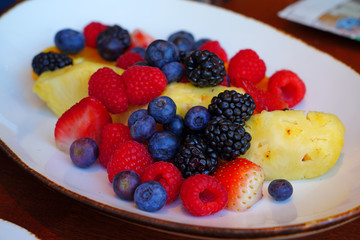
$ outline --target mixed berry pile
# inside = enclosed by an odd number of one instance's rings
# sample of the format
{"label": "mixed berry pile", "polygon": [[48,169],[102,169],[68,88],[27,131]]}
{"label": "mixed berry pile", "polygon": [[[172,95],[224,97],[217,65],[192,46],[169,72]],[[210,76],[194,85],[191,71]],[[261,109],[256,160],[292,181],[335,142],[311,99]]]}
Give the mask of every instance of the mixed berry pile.
{"label": "mixed berry pile", "polygon": [[[264,110],[270,111],[291,108],[301,101],[305,93],[305,85],[296,74],[288,70],[279,71],[269,78],[265,77],[266,65],[254,50],[248,49],[240,50],[229,60],[226,52],[218,41],[209,39],[196,40],[192,34],[186,31],[179,31],[170,35],[167,40],[155,39],[139,29],[131,33],[118,25],[108,26],[98,22],[91,22],[81,32],[70,29],[60,30],[55,37],[55,44],[61,53],[43,52],[34,57],[32,63],[33,71],[38,75],[74,64],[68,55],[80,53],[85,46],[97,49],[99,55],[105,60],[125,70],[121,76],[108,67],[99,68],[90,78],[88,85],[88,96],[73,106],[58,119],[55,129],[55,139],[57,147],[63,151],[68,152],[75,165],[82,168],[91,166],[98,158],[100,165],[107,169],[108,177],[117,196],[126,201],[134,201],[139,209],[151,212],[157,211],[180,196],[182,204],[189,213],[196,216],[203,216],[215,213],[225,208],[236,211],[245,211],[263,197],[262,187],[265,177],[261,167],[239,156],[244,154],[251,146],[251,135],[245,131],[244,125],[251,116]],[[208,107],[194,106],[188,110],[184,117],[177,114],[177,106],[169,96],[160,96],[167,86],[174,82],[186,82],[200,88],[221,85],[243,88],[247,93],[241,94],[234,90],[227,90],[214,97]],[[269,193],[277,200],[285,200],[293,194],[291,184],[286,181],[275,181],[270,184]],[[137,110],[130,115],[127,125],[112,122],[111,114],[118,114],[127,111],[129,107],[147,104],[147,109]]]}

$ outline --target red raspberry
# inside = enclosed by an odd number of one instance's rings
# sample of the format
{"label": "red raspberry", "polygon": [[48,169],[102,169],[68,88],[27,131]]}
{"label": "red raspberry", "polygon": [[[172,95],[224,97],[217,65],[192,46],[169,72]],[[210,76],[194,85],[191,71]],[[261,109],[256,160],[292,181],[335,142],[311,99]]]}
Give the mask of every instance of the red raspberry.
{"label": "red raspberry", "polygon": [[107,67],[103,67],[95,72],[90,78],[88,83],[89,87],[88,90],[89,96],[95,97],[102,102],[109,112],[115,114],[125,112],[128,108],[128,99],[126,95],[125,86],[122,79],[119,74],[118,74],[113,70]]}
{"label": "red raspberry", "polygon": [[116,149],[108,163],[107,170],[109,181],[112,183],[115,175],[120,172],[126,170],[131,170],[135,172],[140,176],[141,176],[146,168],[151,165],[154,161],[150,155],[146,147],[142,144],[132,140],[126,142],[121,145]]}
{"label": "red raspberry", "polygon": [[180,192],[180,188],[183,181],[182,175],[178,168],[171,163],[170,162],[158,161],[146,168],[141,178],[142,182],[150,181],[154,180],[160,182],[166,190],[168,198],[167,199],[167,203],[174,201],[178,196]]}
{"label": "red raspberry", "polygon": [[166,87],[167,83],[166,77],[159,68],[146,66],[136,66],[136,65],[126,69],[121,76],[126,86],[126,91],[130,104],[135,105],[140,105],[148,103],[153,99],[159,96],[163,92]]}
{"label": "red raspberry", "polygon": [[274,94],[270,93],[271,92],[266,92],[256,87],[253,83],[246,79],[239,79],[236,82],[235,86],[243,88],[244,90],[252,96],[254,100],[256,105],[256,109],[255,110],[260,113],[263,110],[271,111],[276,110],[280,110],[284,109],[288,107],[287,103],[283,101],[283,99]]}
{"label": "red raspberry", "polygon": [[101,142],[99,148],[99,161],[102,166],[106,168],[107,168],[108,163],[110,160],[112,155],[118,147],[127,141],[132,140],[130,133],[129,127],[121,123],[112,123],[105,126],[101,133]]}
{"label": "red raspberry", "polygon": [[108,26],[98,22],[91,22],[84,28],[83,32],[85,39],[86,45],[93,48],[96,48],[96,46],[98,34],[105,30],[107,27]]}
{"label": "red raspberry", "polygon": [[265,77],[266,67],[264,61],[260,59],[256,52],[250,49],[246,49],[244,50],[240,50],[235,56],[230,59],[228,70],[228,74],[232,82],[242,78],[248,79],[250,81],[255,84],[261,81]]}
{"label": "red raspberry", "polygon": [[211,176],[203,174],[197,174],[186,179],[181,186],[180,195],[183,205],[188,212],[195,216],[204,216],[208,215],[213,214],[221,210],[225,207],[228,200],[228,194],[224,186],[215,178]]}
{"label": "red raspberry", "polygon": [[199,47],[200,50],[207,50],[214,53],[215,54],[221,59],[225,62],[224,63],[228,61],[228,59],[227,54],[218,41],[208,41]]}
{"label": "red raspberry", "polygon": [[129,51],[125,53],[121,55],[120,55],[116,61],[116,66],[123,69],[126,69],[132,66],[136,63],[142,61],[144,61],[144,58],[139,54],[135,52],[134,52]]}
{"label": "red raspberry", "polygon": [[291,71],[287,70],[280,70],[273,74],[269,79],[268,87],[268,91],[280,97],[287,103],[289,108],[293,107],[301,101],[304,97],[306,90],[305,84],[298,76],[298,75]]}

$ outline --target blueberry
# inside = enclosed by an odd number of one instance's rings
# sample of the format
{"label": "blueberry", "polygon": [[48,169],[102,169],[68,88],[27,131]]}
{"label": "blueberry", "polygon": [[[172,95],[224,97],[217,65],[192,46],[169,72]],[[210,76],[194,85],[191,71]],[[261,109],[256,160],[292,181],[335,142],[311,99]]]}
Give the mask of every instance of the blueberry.
{"label": "blueberry", "polygon": [[62,52],[68,54],[75,54],[80,52],[85,46],[85,39],[84,35],[80,32],[75,30],[69,29],[64,29],[59,31],[58,31],[55,36],[55,44],[58,49]]}
{"label": "blueberry", "polygon": [[74,164],[79,167],[82,168],[86,168],[94,164],[99,155],[99,151],[98,147],[96,143],[93,139],[89,138],[81,138],[77,140],[76,140],[71,144],[70,149],[70,157]]}
{"label": "blueberry", "polygon": [[149,65],[160,68],[164,66],[166,64],[170,62],[177,61],[179,60],[179,52],[177,47],[171,42],[164,40],[155,40],[148,46],[145,52],[145,58]]}
{"label": "blueberry", "polygon": [[184,122],[182,116],[177,114],[174,119],[170,122],[164,125],[163,124],[164,130],[169,131],[173,133],[178,137],[180,138],[182,136],[184,129]]}
{"label": "blueberry", "polygon": [[144,116],[148,115],[148,111],[145,109],[140,109],[136,111],[131,114],[128,119],[128,126],[130,129],[132,125],[140,118]]}
{"label": "blueberry", "polygon": [[142,143],[146,141],[155,133],[156,129],[156,123],[155,119],[151,116],[150,115],[146,115],[135,121],[135,122],[130,128],[130,134],[133,139],[138,142]]}
{"label": "blueberry", "polygon": [[148,142],[148,150],[153,159],[157,161],[169,161],[170,159],[174,158],[179,149],[180,143],[179,139],[176,135],[171,132],[167,131],[158,131],[160,132],[155,132]]}
{"label": "blueberry", "polygon": [[203,44],[211,40],[207,38],[203,38],[201,39],[200,39],[195,42],[195,46],[194,47],[195,49],[199,49]]}
{"label": "blueberry", "polygon": [[291,197],[291,196],[293,192],[293,188],[290,182],[284,179],[276,179],[271,182],[268,187],[268,191],[270,195],[271,196],[277,201],[283,201]]}
{"label": "blueberry", "polygon": [[143,183],[136,188],[134,195],[134,201],[138,208],[144,211],[150,212],[154,212],[159,210],[166,204],[167,198],[167,193],[165,189],[162,185],[162,184],[156,181],[146,181],[148,182]]}
{"label": "blueberry", "polygon": [[168,41],[172,42],[173,43],[178,47],[179,51],[191,51],[194,49],[195,41],[194,43],[194,38],[192,34],[186,31],[179,31],[172,34],[168,37]]}
{"label": "blueberry", "polygon": [[161,69],[161,71],[165,74],[167,81],[168,84],[173,82],[177,82],[181,80],[184,75],[184,65],[179,62],[172,62],[165,64]]}
{"label": "blueberry", "polygon": [[139,54],[145,59],[145,48],[141,47],[137,46],[139,47],[135,47],[130,50],[130,51],[135,52]]}
{"label": "blueberry", "polygon": [[165,124],[171,121],[176,115],[176,110],[177,108],[175,103],[170,97],[166,96],[163,96],[155,98],[149,102],[148,109],[149,114],[159,123],[161,124]]}
{"label": "blueberry", "polygon": [[208,109],[202,106],[195,106],[191,108],[190,108],[186,114],[185,113],[184,121],[184,125],[191,130],[195,131],[199,131],[205,128],[208,122],[210,121],[211,117],[210,113],[209,113]]}
{"label": "blueberry", "polygon": [[114,179],[113,180],[113,189],[117,196],[119,196],[121,199],[129,201],[133,201],[134,199],[134,194],[135,190],[141,183],[141,179],[137,173],[133,171],[129,170],[124,170],[126,171],[122,171],[115,175]]}

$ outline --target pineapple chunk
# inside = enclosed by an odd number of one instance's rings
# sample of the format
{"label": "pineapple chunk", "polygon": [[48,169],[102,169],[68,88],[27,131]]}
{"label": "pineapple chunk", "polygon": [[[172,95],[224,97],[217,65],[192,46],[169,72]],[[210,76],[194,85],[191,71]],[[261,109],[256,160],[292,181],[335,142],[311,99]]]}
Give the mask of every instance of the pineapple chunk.
{"label": "pineapple chunk", "polygon": [[87,61],[79,58],[79,61],[73,60],[77,63],[74,65],[65,67],[54,71],[43,72],[34,84],[33,91],[37,94],[39,98],[43,100],[54,113],[59,117],[68,109],[83,98],[88,96],[88,83],[90,76],[100,68],[107,67],[114,69],[118,74],[122,74],[123,70],[114,66],[105,64]]}
{"label": "pineapple chunk", "polygon": [[264,111],[262,113],[254,115],[246,122],[245,129],[252,135],[251,147],[242,157],[260,165],[264,170],[266,180],[272,180],[282,178],[290,180],[308,179],[315,178],[327,172],[336,162],[340,155],[344,140],[345,128],[339,118],[333,114],[311,111],[306,114],[303,110],[290,110],[288,111],[274,111],[270,112]]}

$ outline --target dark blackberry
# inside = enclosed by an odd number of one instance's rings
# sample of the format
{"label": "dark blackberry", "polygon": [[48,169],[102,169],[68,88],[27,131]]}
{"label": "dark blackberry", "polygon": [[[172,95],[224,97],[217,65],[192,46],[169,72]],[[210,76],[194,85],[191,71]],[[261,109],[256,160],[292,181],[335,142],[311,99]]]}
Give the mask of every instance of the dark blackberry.
{"label": "dark blackberry", "polygon": [[218,154],[220,158],[224,160],[229,161],[236,159],[239,155],[243,155],[250,147],[251,135],[247,132],[245,130],[243,126],[234,123],[229,120],[219,116],[213,118],[208,124],[205,130],[205,134],[209,147],[214,149]]}
{"label": "dark blackberry", "polygon": [[48,51],[50,52],[42,52],[35,56],[32,61],[32,67],[34,72],[38,75],[46,71],[54,71],[54,70],[62,68],[69,65],[72,65],[73,63],[72,59],[65,54],[52,52],[53,51]]}
{"label": "dark blackberry", "polygon": [[191,53],[191,55],[185,59],[185,75],[188,80],[198,87],[203,87],[216,86],[223,81],[226,74],[226,69],[225,71],[224,63],[218,56],[211,52],[206,50],[196,50]]}
{"label": "dark blackberry", "polygon": [[215,151],[208,146],[204,137],[204,136],[197,133],[193,135],[191,134],[185,136],[182,144],[175,158],[170,161],[181,171],[184,178],[187,178],[194,175],[199,174],[211,174],[215,169],[218,164],[218,157]]}
{"label": "dark blackberry", "polygon": [[226,90],[218,94],[218,96],[212,98],[211,102],[208,107],[209,112],[213,116],[220,116],[225,118],[237,124],[244,125],[246,120],[250,118],[253,113],[255,109],[255,103],[253,98],[247,93],[243,94],[239,93],[234,90]]}
{"label": "dark blackberry", "polygon": [[115,26],[110,26],[108,27],[102,32],[98,35],[97,40],[97,49],[101,57],[108,61],[114,61],[129,48],[131,41],[130,36],[127,30],[117,25],[113,25]]}

